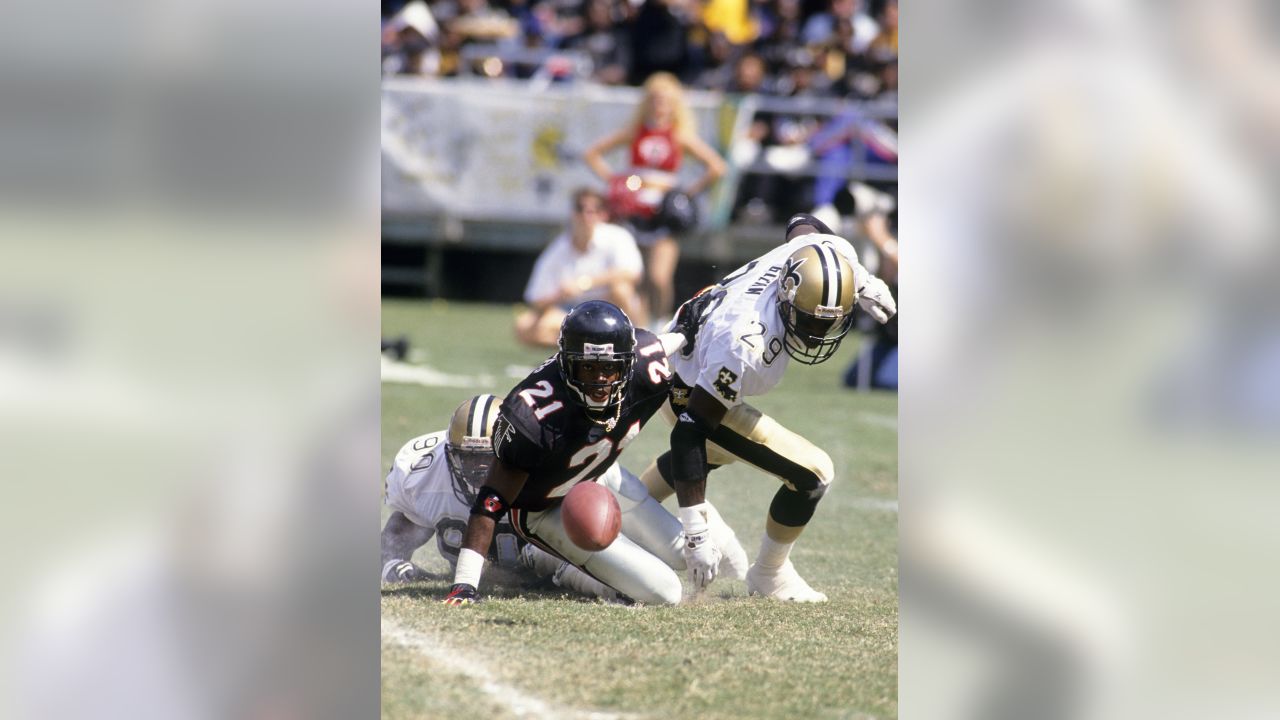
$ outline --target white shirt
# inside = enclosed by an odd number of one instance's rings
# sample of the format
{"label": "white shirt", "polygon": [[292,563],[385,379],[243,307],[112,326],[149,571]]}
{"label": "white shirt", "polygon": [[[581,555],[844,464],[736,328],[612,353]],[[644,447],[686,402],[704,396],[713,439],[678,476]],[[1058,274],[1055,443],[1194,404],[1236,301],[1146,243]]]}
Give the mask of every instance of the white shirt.
{"label": "white shirt", "polygon": [[856,287],[860,288],[866,282],[866,272],[858,262],[855,249],[845,239],[832,235],[810,234],[801,236],[778,247],[726,276],[719,285],[726,292],[723,301],[710,309],[697,336],[693,353],[687,358],[677,352],[671,359],[673,370],[685,384],[701,387],[729,408],[741,403],[743,397],[765,395],[781,380],[790,359],[783,346],[785,332],[777,309],[778,277],[785,259],[798,249],[811,244],[828,243],[854,267]]}
{"label": "white shirt", "polygon": [[[601,223],[596,226],[585,252],[579,253],[573,246],[569,233],[563,233],[553,240],[541,254],[536,262],[524,294],[525,301],[531,304],[555,295],[564,284],[584,276],[594,277],[611,270],[621,269],[635,274],[637,278],[644,272],[640,253],[631,234],[623,228],[609,223]],[[609,288],[595,287],[574,299],[575,303],[587,300],[607,298]]]}

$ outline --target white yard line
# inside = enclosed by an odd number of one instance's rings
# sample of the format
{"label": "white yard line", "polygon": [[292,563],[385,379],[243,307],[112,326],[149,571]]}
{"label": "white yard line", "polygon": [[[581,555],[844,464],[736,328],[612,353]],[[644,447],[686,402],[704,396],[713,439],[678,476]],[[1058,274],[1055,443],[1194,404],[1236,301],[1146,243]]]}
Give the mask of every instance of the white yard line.
{"label": "white yard line", "polygon": [[468,375],[458,375],[446,373],[425,366],[408,364],[383,357],[381,363],[381,381],[387,383],[416,384],[429,387],[486,388],[494,386],[495,378],[490,374]]}
{"label": "white yard line", "polygon": [[557,706],[511,686],[492,680],[490,671],[481,664],[445,646],[442,642],[426,633],[405,627],[393,620],[383,617],[381,623],[381,633],[383,640],[413,650],[441,669],[461,675],[475,683],[482,692],[520,718],[555,720],[561,718],[573,718],[579,720],[616,720],[624,716],[618,714],[602,712],[590,712]]}
{"label": "white yard line", "polygon": [[853,499],[853,504],[857,507],[864,509],[898,513],[898,501],[886,499],[866,497],[861,497]]}

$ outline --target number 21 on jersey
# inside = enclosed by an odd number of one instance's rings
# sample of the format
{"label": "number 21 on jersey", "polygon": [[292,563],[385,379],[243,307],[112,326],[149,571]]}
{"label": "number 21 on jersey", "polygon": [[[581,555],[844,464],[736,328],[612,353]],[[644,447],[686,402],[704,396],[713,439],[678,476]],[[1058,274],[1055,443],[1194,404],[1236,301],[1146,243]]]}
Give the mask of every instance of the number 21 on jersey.
{"label": "number 21 on jersey", "polygon": [[543,407],[537,407],[537,399],[544,399],[550,397],[554,391],[549,381],[539,380],[535,387],[521,390],[518,394],[533,411],[536,418],[542,420],[549,415],[563,407],[563,403],[557,400]]}
{"label": "number 21 on jersey", "polygon": [[[664,380],[669,379],[672,375],[668,359],[665,357],[659,360],[649,361],[647,368],[648,374],[650,381],[654,384],[661,384]],[[639,350],[639,354],[643,357],[648,357],[663,350],[661,342],[655,342]]]}

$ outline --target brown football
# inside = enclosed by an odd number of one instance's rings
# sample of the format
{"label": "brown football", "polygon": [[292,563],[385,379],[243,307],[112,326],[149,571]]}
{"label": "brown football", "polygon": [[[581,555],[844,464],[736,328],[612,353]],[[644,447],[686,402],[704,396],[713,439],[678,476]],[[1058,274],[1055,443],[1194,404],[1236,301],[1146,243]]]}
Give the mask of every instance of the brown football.
{"label": "brown football", "polygon": [[587,481],[576,484],[564,498],[561,508],[562,522],[566,533],[573,543],[584,550],[599,551],[609,546],[618,535],[621,524],[621,511],[617,500],[607,488],[594,482]]}

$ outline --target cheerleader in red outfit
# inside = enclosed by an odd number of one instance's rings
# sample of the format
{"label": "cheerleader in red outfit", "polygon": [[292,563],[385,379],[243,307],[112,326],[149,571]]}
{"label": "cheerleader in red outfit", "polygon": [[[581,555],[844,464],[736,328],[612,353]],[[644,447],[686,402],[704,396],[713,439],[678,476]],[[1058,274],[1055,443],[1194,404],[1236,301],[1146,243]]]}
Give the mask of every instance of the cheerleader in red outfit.
{"label": "cheerleader in red outfit", "polygon": [[[649,317],[656,319],[668,319],[674,308],[674,274],[680,251],[669,214],[660,211],[669,192],[681,190],[690,198],[697,196],[724,174],[725,163],[718,153],[699,137],[680,82],[672,74],[661,72],[651,76],[644,84],[644,95],[631,124],[595,142],[585,153],[585,161],[601,179],[610,184],[610,194],[617,219],[630,222],[636,229],[636,239],[645,258]],[[687,188],[677,188],[677,174],[686,151],[705,166],[707,172]],[[630,167],[619,175],[603,159],[604,154],[623,146],[629,147]]]}

